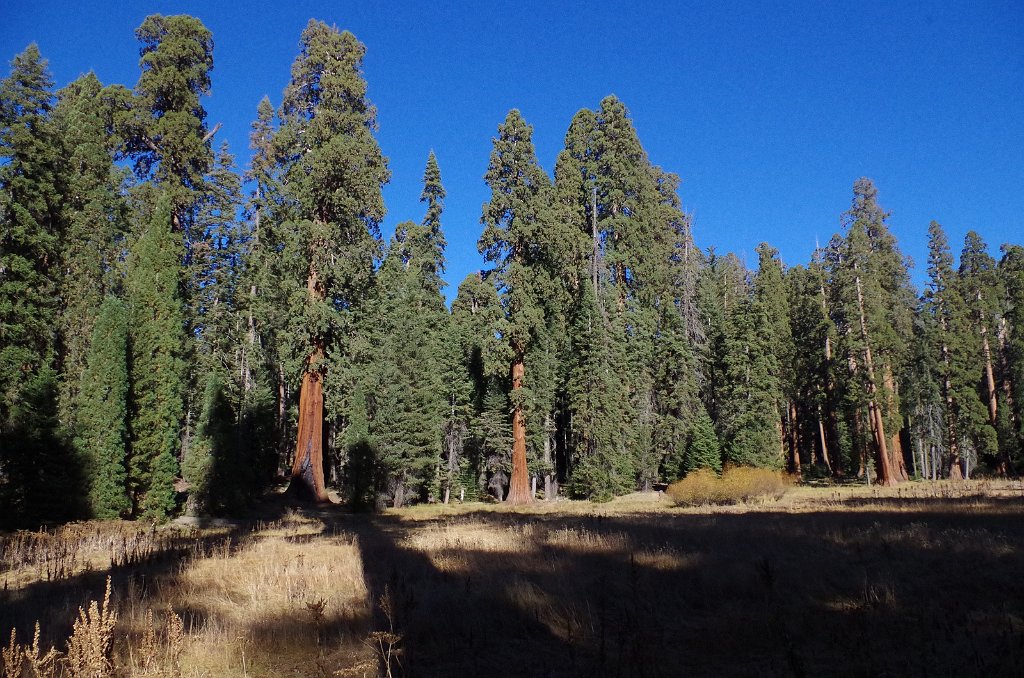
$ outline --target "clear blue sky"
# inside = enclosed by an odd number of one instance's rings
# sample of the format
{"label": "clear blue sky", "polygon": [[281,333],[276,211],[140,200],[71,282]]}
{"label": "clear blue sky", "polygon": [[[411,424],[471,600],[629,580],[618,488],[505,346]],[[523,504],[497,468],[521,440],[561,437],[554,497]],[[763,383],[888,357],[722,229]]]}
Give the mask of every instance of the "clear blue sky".
{"label": "clear blue sky", "polygon": [[1000,243],[1024,241],[1024,4],[1018,0],[954,2],[585,2],[455,2],[439,9],[426,2],[66,2],[5,0],[0,6],[0,56],[7,60],[35,40],[60,86],[91,68],[104,83],[135,84],[139,49],[133,31],[149,13],[198,15],[215,36],[213,94],[205,101],[210,125],[224,123],[217,139],[227,139],[242,166],[248,162],[247,133],[259,99],[266,93],[277,106],[304,26],[311,16],[351,31],[368,46],[365,68],[370,96],[379,109],[379,140],[394,175],[384,194],[389,211],[383,230],[386,238],[400,220],[421,218],[420,183],[428,150],[436,150],[448,196],[444,225],[449,239],[449,292],[483,263],[476,251],[481,204],[489,197],[483,180],[493,135],[508,109],[516,106],[533,126],[540,162],[550,172],[572,114],[613,92],[627,104],[651,161],[682,176],[681,201],[694,215],[697,244],[735,252],[754,265],[753,247],[765,239],[779,249],[786,264],[806,263],[815,244],[838,230],[840,213],[849,206],[853,180],[863,175],[874,178],[902,248],[918,263],[913,279],[923,282],[928,221],[940,220],[958,252],[967,229],[979,230],[996,257]]}

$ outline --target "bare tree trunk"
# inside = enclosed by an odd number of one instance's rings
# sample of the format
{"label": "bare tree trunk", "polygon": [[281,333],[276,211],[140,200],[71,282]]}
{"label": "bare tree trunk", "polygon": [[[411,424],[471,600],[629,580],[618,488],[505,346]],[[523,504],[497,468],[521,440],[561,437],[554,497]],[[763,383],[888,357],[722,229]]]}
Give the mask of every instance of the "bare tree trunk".
{"label": "bare tree trunk", "polygon": [[[504,498],[507,503],[514,504],[527,504],[532,502],[532,496],[530,492],[526,453],[526,434],[525,415],[522,405],[514,394],[513,425],[512,471],[508,495]],[[522,351],[516,350],[516,358],[512,368],[512,388],[513,394],[521,390],[525,369]]]}
{"label": "bare tree trunk", "polygon": [[277,409],[275,415],[275,426],[278,437],[278,470],[283,475],[288,467],[285,465],[287,462],[287,422],[286,407],[287,393],[283,366],[278,364],[277,387]]}
{"label": "bare tree trunk", "polygon": [[797,429],[798,425],[797,411],[795,404],[791,401],[787,401],[785,406],[786,408],[786,419],[784,429],[784,445],[787,455],[787,462],[788,470],[792,473],[799,474],[801,470],[798,433]]}
{"label": "bare tree trunk", "polygon": [[819,437],[821,460],[830,474],[834,472],[833,471],[829,455],[827,439],[822,413],[820,405],[818,405],[817,412],[817,418]]}
{"label": "bare tree trunk", "polygon": [[546,470],[544,478],[544,495],[546,501],[554,501],[553,465],[552,442],[552,423],[551,412],[546,412],[545,417],[544,462]]}

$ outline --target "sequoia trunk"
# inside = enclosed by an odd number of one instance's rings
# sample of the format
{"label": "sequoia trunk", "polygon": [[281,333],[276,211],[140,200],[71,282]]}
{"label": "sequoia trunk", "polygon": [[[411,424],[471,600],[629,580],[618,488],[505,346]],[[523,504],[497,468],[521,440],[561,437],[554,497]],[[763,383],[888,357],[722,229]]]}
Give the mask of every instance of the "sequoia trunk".
{"label": "sequoia trunk", "polygon": [[521,401],[518,395],[522,388],[525,367],[522,353],[517,350],[515,361],[512,367],[512,385],[514,409],[513,414],[512,431],[513,435],[511,480],[506,502],[512,504],[526,504],[532,501],[528,476],[526,452],[526,432],[525,415]]}

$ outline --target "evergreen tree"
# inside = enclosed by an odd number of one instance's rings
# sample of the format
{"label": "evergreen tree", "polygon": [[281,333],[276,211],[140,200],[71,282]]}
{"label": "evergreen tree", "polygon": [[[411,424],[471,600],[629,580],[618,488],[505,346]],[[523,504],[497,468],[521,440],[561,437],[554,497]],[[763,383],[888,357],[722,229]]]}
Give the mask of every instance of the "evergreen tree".
{"label": "evergreen tree", "polygon": [[929,227],[929,284],[924,296],[923,311],[932,321],[923,325],[931,353],[939,357],[936,371],[939,377],[944,404],[943,411],[944,432],[942,448],[948,451],[948,458],[945,462],[949,473],[955,477],[960,476],[963,468],[962,444],[964,435],[964,415],[970,406],[962,400],[964,395],[959,370],[963,353],[967,352],[964,333],[967,328],[967,315],[953,267],[953,260],[945,233],[937,222],[932,221]]}
{"label": "evergreen tree", "polygon": [[170,198],[160,198],[148,227],[135,244],[129,257],[125,288],[128,304],[131,384],[129,488],[136,510],[149,517],[164,518],[174,511],[176,498],[174,484],[178,469],[177,457],[180,446],[180,429],[184,413],[185,365],[184,361],[185,327],[184,310],[180,292],[178,270],[181,259],[181,241],[172,231],[172,216]]}
{"label": "evergreen tree", "polygon": [[526,411],[529,385],[525,371],[525,355],[544,327],[542,300],[550,281],[544,266],[545,255],[540,244],[546,224],[550,182],[537,162],[532,141],[532,128],[525,123],[518,111],[513,109],[498,130],[485,179],[491,190],[491,200],[484,205],[482,220],[485,228],[477,246],[487,261],[495,263],[495,281],[501,291],[509,322],[505,336],[511,352],[513,438],[511,480],[506,501],[517,504],[532,502],[528,478],[526,447]]}
{"label": "evergreen tree", "polygon": [[114,519],[128,516],[133,508],[127,486],[128,422],[128,319],[126,306],[117,298],[109,296],[102,303],[92,331],[80,388],[76,400],[76,431],[75,446],[86,471],[89,501],[92,516],[102,519]]}
{"label": "evergreen tree", "polygon": [[445,404],[442,351],[443,331],[447,316],[437,271],[443,263],[443,251],[434,247],[438,235],[443,244],[439,221],[434,229],[411,222],[399,223],[379,275],[379,378],[373,389],[374,413],[370,434],[377,447],[390,494],[396,507],[405,502],[410,491],[414,497],[425,498],[431,491],[435,496],[439,489],[436,476],[442,450]]}
{"label": "evergreen tree", "polygon": [[682,470],[687,473],[704,468],[720,472],[722,467],[720,445],[714,429],[713,423],[705,410],[701,408],[695,417],[689,431],[687,441],[686,454]]}
{"label": "evergreen tree", "polygon": [[199,19],[186,15],[164,16],[156,14],[148,16],[136,30],[136,35],[141,44],[139,65],[141,73],[132,98],[120,93],[121,112],[115,119],[125,143],[125,152],[134,159],[136,174],[143,179],[150,179],[165,190],[170,202],[175,230],[185,232],[186,254],[190,253],[189,245],[203,234],[192,230],[191,213],[203,188],[204,178],[214,160],[205,121],[206,113],[200,102],[201,97],[210,93],[210,72],[213,67],[213,37]]}
{"label": "evergreen tree", "polygon": [[285,339],[288,325],[288,299],[290,280],[299,278],[301,274],[289,268],[289,261],[280,255],[289,234],[282,226],[289,224],[280,181],[280,170],[274,145],[274,108],[265,96],[259,104],[250,135],[250,147],[253,151],[251,167],[246,176],[254,188],[246,209],[250,238],[243,257],[241,288],[245,291],[238,297],[239,309],[245,315],[246,337],[240,348],[246,409],[266,415],[271,435],[263,437],[264,446],[276,452],[279,464],[288,457],[290,419],[286,415],[290,397]]}
{"label": "evergreen tree", "polygon": [[986,245],[975,231],[969,231],[966,235],[958,272],[960,293],[963,299],[966,315],[962,333],[964,350],[958,354],[956,362],[958,368],[965,404],[969,408],[967,434],[976,459],[1003,475],[1008,472],[1009,460],[1006,451],[1000,449],[997,428],[999,424],[999,400],[995,372],[994,353],[990,339],[998,334],[999,303],[1004,296],[996,270],[996,261],[988,254]]}
{"label": "evergreen tree", "polygon": [[1003,390],[1009,405],[1006,417],[1007,440],[1005,444],[1010,448],[1010,461],[1018,472],[1024,459],[1024,247],[1017,245],[1004,245],[1002,258],[999,264],[999,275],[1005,290],[1004,307],[1004,321],[999,335],[1003,359],[1001,367]]}
{"label": "evergreen tree", "polygon": [[24,525],[43,519],[73,516],[68,484],[73,483],[76,469],[58,432],[56,409],[57,386],[55,333],[60,229],[57,169],[60,151],[50,118],[52,81],[45,62],[34,43],[12,60],[10,75],[0,82],[0,509],[4,523]]}
{"label": "evergreen tree", "polygon": [[498,338],[503,336],[507,322],[495,285],[480,274],[471,274],[460,284],[457,296],[451,307],[451,330],[456,354],[452,362],[452,397],[456,414],[464,423],[466,432],[456,470],[458,486],[472,498],[479,492],[492,492],[499,499],[503,496],[510,470],[507,453],[511,446],[511,432],[508,417],[510,406],[508,395],[508,344]]}
{"label": "evergreen tree", "polygon": [[726,316],[723,343],[722,372],[723,380],[719,424],[723,430],[725,445],[724,456],[730,463],[780,469],[782,464],[779,404],[782,396],[779,374],[780,364],[775,352],[779,342],[774,332],[773,307],[777,300],[770,297],[771,289],[782,284],[774,249],[759,247],[761,265],[751,293],[732,305]]}
{"label": "evergreen tree", "polygon": [[[832,310],[849,368],[849,379],[844,381],[849,423],[861,450],[866,450],[864,431],[870,431],[870,443],[875,452],[876,470],[880,484],[892,484],[907,477],[899,433],[902,423],[897,379],[906,364],[912,336],[913,303],[906,263],[885,223],[888,215],[878,204],[876,187],[869,179],[863,178],[855,182],[852,206],[843,216],[847,231],[845,240],[836,248],[831,270],[833,297]],[[862,468],[866,468],[866,456],[861,456]]]}
{"label": "evergreen tree", "polygon": [[0,147],[2,154],[0,165],[0,223],[3,248],[0,252],[0,348],[0,392],[4,396],[0,406],[0,422],[7,422],[27,380],[53,361],[56,273],[53,264],[57,259],[59,233],[58,229],[56,180],[57,150],[49,118],[52,81],[45,62],[34,43],[11,61],[11,74],[0,83]]}
{"label": "evergreen tree", "polygon": [[366,83],[360,71],[365,48],[353,35],[311,20],[301,35],[299,55],[293,64],[291,81],[285,91],[279,126],[274,135],[273,148],[281,194],[277,200],[290,206],[276,215],[284,220],[274,227],[279,240],[266,246],[290,263],[281,273],[286,279],[281,282],[290,313],[277,350],[285,356],[286,371],[301,378],[297,443],[291,478],[296,491],[325,501],[323,462],[324,382],[326,377],[331,393],[331,410],[340,416],[346,408],[354,375],[348,374],[355,348],[351,339],[360,300],[365,297],[379,250],[379,223],[385,212],[380,188],[390,178],[386,162],[374,138],[376,111],[366,98]]}
{"label": "evergreen tree", "polygon": [[64,426],[73,431],[73,412],[93,325],[105,295],[115,293],[119,284],[118,261],[128,223],[127,205],[121,190],[126,181],[126,171],[113,165],[117,143],[110,130],[110,110],[105,100],[102,84],[93,73],[87,73],[58,92],[58,102],[53,113],[54,128],[62,146],[62,161],[59,175],[61,238],[60,254],[61,284],[59,295],[59,344],[61,356],[61,416]]}
{"label": "evergreen tree", "polygon": [[612,300],[599,301],[588,281],[584,280],[578,309],[573,311],[574,325],[572,329],[574,363],[571,368],[568,389],[570,395],[574,444],[570,490],[576,495],[600,501],[631,491],[634,487],[636,470],[629,448],[629,440],[621,430],[621,418],[630,411],[629,392],[622,376],[623,356],[616,349],[621,343],[621,337],[608,336],[618,327],[608,328],[601,309]]}
{"label": "evergreen tree", "polygon": [[786,277],[790,302],[790,325],[793,344],[789,362],[782,363],[788,373],[792,390],[792,411],[796,414],[797,425],[791,427],[790,433],[796,433],[799,452],[803,458],[821,467],[825,472],[835,474],[840,473],[835,426],[835,379],[832,349],[835,342],[835,328],[828,313],[824,273],[820,260],[814,260],[809,267],[795,266],[787,270]]}

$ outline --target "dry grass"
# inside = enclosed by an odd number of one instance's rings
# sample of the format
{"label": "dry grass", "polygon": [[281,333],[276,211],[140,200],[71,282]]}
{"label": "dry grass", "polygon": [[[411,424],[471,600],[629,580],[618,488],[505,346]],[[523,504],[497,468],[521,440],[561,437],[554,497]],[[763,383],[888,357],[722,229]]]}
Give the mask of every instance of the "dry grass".
{"label": "dry grass", "polygon": [[[908,484],[892,489],[840,486],[794,488],[777,501],[680,508],[658,493],[632,495],[604,505],[553,501],[515,510],[497,505],[429,506],[357,517],[335,510],[289,512],[276,519],[210,529],[135,530],[123,524],[69,526],[57,532],[9,535],[2,540],[6,586],[0,599],[0,632],[12,639],[3,652],[6,676],[72,674],[68,659],[46,658],[49,647],[68,655],[68,637],[85,636],[116,676],[418,676],[937,675],[1015,676],[1024,661],[1024,521],[1024,490],[1019,483]],[[45,564],[64,552],[81,554],[57,576]],[[128,563],[115,555],[134,539],[140,556]],[[107,574],[113,581],[109,602],[101,603]],[[27,646],[17,640],[32,637],[37,618],[43,631]]]}

